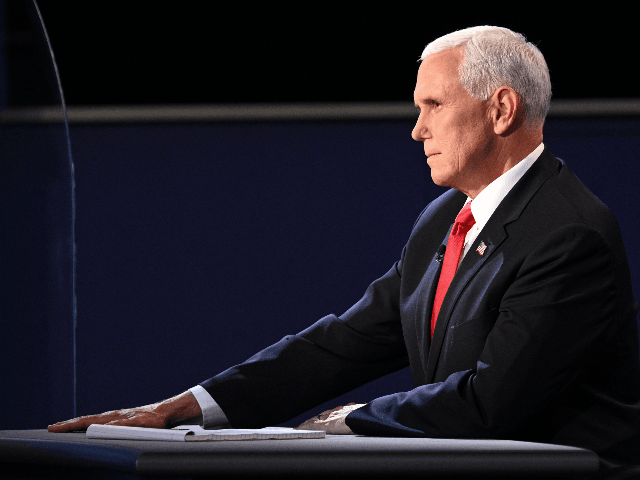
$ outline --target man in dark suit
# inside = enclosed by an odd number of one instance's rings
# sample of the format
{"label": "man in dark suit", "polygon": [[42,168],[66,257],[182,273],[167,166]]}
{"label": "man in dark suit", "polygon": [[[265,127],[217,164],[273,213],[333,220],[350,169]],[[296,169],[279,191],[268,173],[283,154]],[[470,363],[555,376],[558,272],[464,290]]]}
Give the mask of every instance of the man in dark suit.
{"label": "man in dark suit", "polygon": [[458,438],[502,438],[572,445],[592,449],[609,465],[632,464],[640,445],[640,374],[636,317],[638,307],[632,295],[628,264],[615,218],[542,143],[542,129],[551,93],[547,64],[537,48],[512,31],[495,27],[477,27],[452,33],[431,43],[424,51],[413,98],[421,113],[412,136],[423,143],[434,182],[452,189],[428,205],[418,219],[398,262],[369,288],[362,299],[340,317],[329,315],[297,335],[289,336],[246,361],[169,400],[157,404],[77,419],[49,427],[52,432],[78,428],[94,423],[164,427],[200,415],[206,425],[229,423],[236,428],[275,425],[378,377],[410,364],[415,388],[376,399],[367,404],[342,407],[306,421],[301,427],[324,429],[331,433]]}

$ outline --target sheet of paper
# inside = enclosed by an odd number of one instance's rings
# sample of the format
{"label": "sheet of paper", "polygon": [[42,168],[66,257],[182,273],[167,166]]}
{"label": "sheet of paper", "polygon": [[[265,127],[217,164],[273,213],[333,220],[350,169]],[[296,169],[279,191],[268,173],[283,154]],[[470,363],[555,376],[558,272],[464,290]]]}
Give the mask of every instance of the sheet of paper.
{"label": "sheet of paper", "polygon": [[95,424],[89,426],[86,432],[87,438],[102,439],[144,440],[175,441],[185,441],[185,437],[189,432],[189,430],[160,429],[150,428],[121,426],[105,425],[99,425]]}
{"label": "sheet of paper", "polygon": [[100,439],[111,439],[155,441],[223,441],[246,440],[286,439],[309,438],[325,438],[325,431],[297,430],[292,428],[276,427],[268,427],[260,429],[205,429],[198,425],[182,425],[169,429],[162,429],[105,425],[90,425],[86,432],[87,438]]}

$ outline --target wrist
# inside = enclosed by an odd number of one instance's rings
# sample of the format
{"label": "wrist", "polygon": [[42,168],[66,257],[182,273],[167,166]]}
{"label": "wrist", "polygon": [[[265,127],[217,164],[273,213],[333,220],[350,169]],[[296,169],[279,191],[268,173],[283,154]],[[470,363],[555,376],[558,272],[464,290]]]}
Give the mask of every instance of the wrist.
{"label": "wrist", "polygon": [[166,428],[171,428],[174,426],[186,423],[199,423],[202,418],[202,412],[196,398],[188,391],[181,394],[161,402],[157,404],[156,411],[159,416],[164,419]]}

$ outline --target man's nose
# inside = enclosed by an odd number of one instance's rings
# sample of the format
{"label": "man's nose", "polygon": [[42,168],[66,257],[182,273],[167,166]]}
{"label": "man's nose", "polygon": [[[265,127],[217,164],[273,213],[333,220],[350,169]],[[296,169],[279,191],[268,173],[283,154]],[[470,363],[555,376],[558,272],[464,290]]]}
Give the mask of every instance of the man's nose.
{"label": "man's nose", "polygon": [[426,126],[424,121],[421,114],[420,115],[412,131],[411,135],[414,140],[419,141],[423,141],[425,138],[426,130]]}

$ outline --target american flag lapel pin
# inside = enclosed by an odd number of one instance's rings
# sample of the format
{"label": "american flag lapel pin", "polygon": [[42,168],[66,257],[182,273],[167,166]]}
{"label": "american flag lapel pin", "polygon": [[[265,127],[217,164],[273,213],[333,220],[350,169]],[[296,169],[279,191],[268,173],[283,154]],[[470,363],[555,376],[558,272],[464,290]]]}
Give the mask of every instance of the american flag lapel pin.
{"label": "american flag lapel pin", "polygon": [[487,247],[487,246],[484,241],[481,241],[477,249],[475,250],[481,255],[483,255]]}

